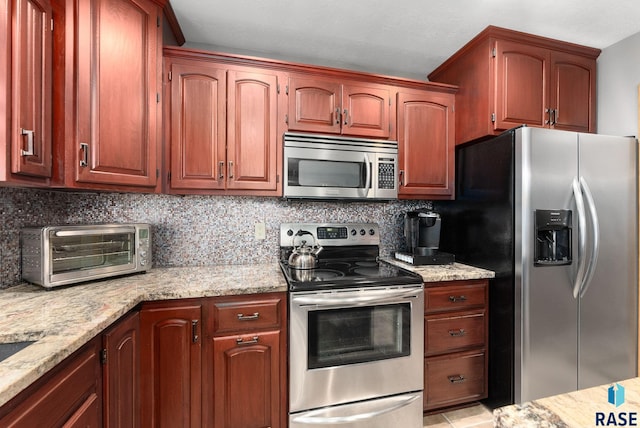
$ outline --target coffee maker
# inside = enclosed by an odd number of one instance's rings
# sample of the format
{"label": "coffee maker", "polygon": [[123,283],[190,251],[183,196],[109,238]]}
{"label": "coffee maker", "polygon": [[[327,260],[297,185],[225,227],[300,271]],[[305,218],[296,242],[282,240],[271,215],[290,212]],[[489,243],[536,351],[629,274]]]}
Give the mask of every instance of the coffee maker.
{"label": "coffee maker", "polygon": [[439,213],[424,209],[406,212],[404,218],[404,233],[405,243],[407,248],[407,252],[396,252],[394,257],[399,260],[416,265],[423,265],[450,264],[454,262],[455,258],[453,254],[443,252],[439,250],[441,219]]}

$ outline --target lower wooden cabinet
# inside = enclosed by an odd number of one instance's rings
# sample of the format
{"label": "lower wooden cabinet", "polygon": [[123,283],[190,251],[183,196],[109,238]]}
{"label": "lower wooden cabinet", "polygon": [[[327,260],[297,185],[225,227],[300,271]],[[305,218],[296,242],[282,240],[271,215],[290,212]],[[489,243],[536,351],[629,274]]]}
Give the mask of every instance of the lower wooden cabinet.
{"label": "lower wooden cabinet", "polygon": [[467,281],[451,281],[425,284],[425,326],[424,401],[423,406],[426,411],[462,404],[486,398],[488,393],[487,373],[488,365],[488,280],[469,280]]}
{"label": "lower wooden cabinet", "polygon": [[266,427],[275,428],[286,427],[286,369],[286,315],[287,301],[285,293],[268,293],[259,295],[233,296],[210,299],[208,307],[209,318],[206,324],[211,334],[206,352],[207,356],[204,370],[205,382],[214,386],[205,393],[205,426],[220,428],[249,428]]}
{"label": "lower wooden cabinet", "polygon": [[100,355],[100,341],[97,337],[65,360],[39,380],[2,407],[0,411],[0,426],[4,428],[52,428],[56,427],[75,428],[102,428],[102,401]]}
{"label": "lower wooden cabinet", "polygon": [[199,301],[186,301],[180,301],[144,304],[140,312],[141,352],[141,426],[146,427],[187,428],[201,428],[201,347],[200,322],[202,315],[202,307]]}
{"label": "lower wooden cabinet", "polygon": [[102,337],[102,345],[101,358],[103,366],[103,407],[104,427],[111,428],[135,428],[140,427],[140,316],[138,311],[134,311],[123,318],[105,331]]}
{"label": "lower wooden cabinet", "polygon": [[144,304],[140,310],[141,360],[141,427],[154,427],[277,428],[286,426],[286,293],[267,293],[255,295],[233,296]]}

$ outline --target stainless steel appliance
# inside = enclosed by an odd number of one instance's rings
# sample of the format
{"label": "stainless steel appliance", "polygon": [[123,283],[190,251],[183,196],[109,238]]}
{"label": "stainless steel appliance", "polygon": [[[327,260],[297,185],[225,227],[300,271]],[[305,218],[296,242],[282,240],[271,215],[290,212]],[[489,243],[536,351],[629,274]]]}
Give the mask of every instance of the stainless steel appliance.
{"label": "stainless steel appliance", "polygon": [[638,145],[636,139],[533,128],[519,127],[487,141],[458,146],[456,154],[457,186],[456,202],[434,204],[443,217],[441,248],[454,252],[458,260],[496,271],[496,277],[490,287],[490,326],[489,399],[493,405],[525,402],[542,397],[608,383],[637,376],[638,269],[638,194],[637,179]]}
{"label": "stainless steel appliance", "polygon": [[[292,223],[280,225],[281,267],[290,288],[290,308],[289,347],[290,351],[289,428],[328,426],[347,428],[387,428],[393,426],[408,428],[422,428],[424,331],[423,323],[424,295],[422,279],[416,274],[378,260],[380,234],[377,224],[306,224]],[[312,234],[316,242],[323,247],[314,269],[300,269],[289,265],[288,260],[300,231]]]}
{"label": "stainless steel appliance", "polygon": [[452,264],[455,260],[455,255],[440,251],[439,249],[441,225],[441,218],[438,213],[424,209],[405,212],[403,236],[404,235],[407,251],[399,251],[394,254],[395,258],[404,262],[416,265],[439,264]]}
{"label": "stainless steel appliance", "polygon": [[398,188],[397,179],[397,163],[398,147],[396,141],[378,140],[311,134],[284,133],[284,147],[283,198],[348,199],[390,200],[397,199]]}
{"label": "stainless steel appliance", "polygon": [[21,232],[22,279],[49,288],[120,275],[147,271],[152,266],[150,226],[146,224],[97,224],[95,225],[73,225],[24,228]]}

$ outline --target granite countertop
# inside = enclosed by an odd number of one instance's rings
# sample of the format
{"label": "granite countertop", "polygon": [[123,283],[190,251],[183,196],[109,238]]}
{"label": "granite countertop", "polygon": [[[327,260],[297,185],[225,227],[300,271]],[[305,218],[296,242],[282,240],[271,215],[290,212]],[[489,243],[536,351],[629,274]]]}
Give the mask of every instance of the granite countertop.
{"label": "granite countertop", "polygon": [[[25,284],[0,291],[0,343],[36,340],[32,345],[0,362],[0,407],[56,365],[143,301],[150,301],[287,291],[287,285],[278,263],[249,265],[221,265],[206,267],[155,268],[146,273],[48,290],[35,285]],[[440,266],[414,266],[389,258],[382,259],[389,262],[420,274],[426,282],[490,278],[494,276],[493,272],[457,263]]]}
{"label": "granite countertop", "polygon": [[[609,402],[609,388],[615,384],[609,384],[540,399],[518,405],[512,405],[499,408],[493,411],[495,427],[543,428],[548,427],[560,428],[569,427],[612,426],[616,425],[611,418],[616,418],[617,425],[629,425],[629,413],[636,412],[634,423],[638,423],[640,408],[640,378],[637,377],[618,382],[624,389],[624,400],[617,400],[622,403],[617,406]],[[626,424],[622,424],[622,417],[626,418]],[[601,421],[598,425],[597,418]]]}
{"label": "granite countertop", "polygon": [[455,263],[446,265],[419,265],[419,266],[408,264],[393,258],[385,258],[381,258],[381,260],[395,265],[419,274],[426,283],[431,282],[462,280],[484,279],[495,278],[495,272],[459,263]]}
{"label": "granite countertop", "polygon": [[25,284],[0,291],[0,343],[30,340],[37,341],[25,349],[0,362],[0,406],[5,403],[141,302],[162,300],[287,291],[286,282],[277,263],[249,265],[223,265],[207,267],[155,268],[146,273],[54,289],[48,291],[36,285]]}

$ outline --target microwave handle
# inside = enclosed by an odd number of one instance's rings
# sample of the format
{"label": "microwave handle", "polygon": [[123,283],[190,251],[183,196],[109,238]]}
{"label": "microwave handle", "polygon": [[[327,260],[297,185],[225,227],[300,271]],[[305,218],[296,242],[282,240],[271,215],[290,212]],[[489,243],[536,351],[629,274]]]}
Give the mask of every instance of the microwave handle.
{"label": "microwave handle", "polygon": [[364,159],[366,170],[365,186],[363,190],[364,192],[363,196],[366,197],[368,194],[371,187],[371,173],[372,168],[367,153],[364,153]]}
{"label": "microwave handle", "polygon": [[59,230],[54,233],[56,237],[66,237],[75,236],[94,235],[99,234],[101,235],[106,234],[129,233],[135,232],[135,228],[131,227],[110,227],[106,228],[94,229],[70,230]]}

